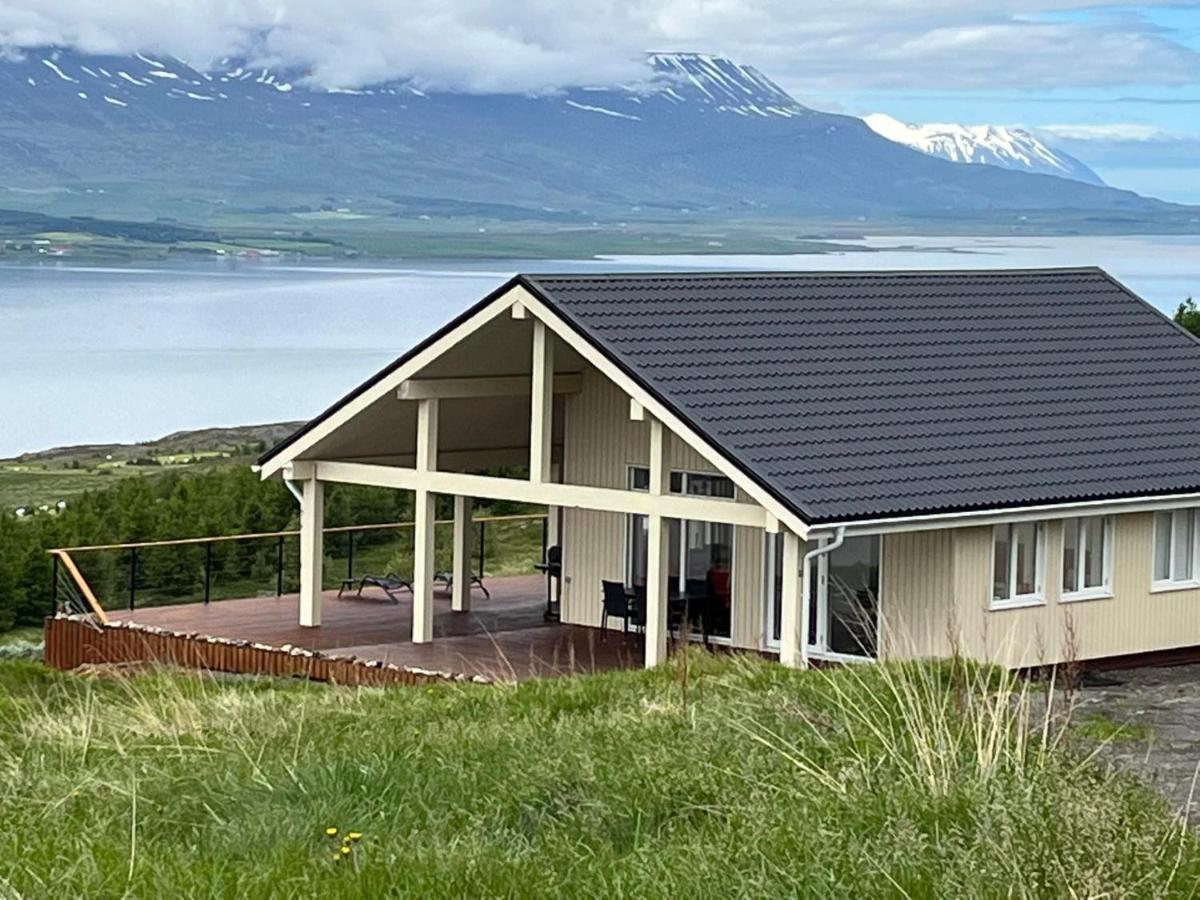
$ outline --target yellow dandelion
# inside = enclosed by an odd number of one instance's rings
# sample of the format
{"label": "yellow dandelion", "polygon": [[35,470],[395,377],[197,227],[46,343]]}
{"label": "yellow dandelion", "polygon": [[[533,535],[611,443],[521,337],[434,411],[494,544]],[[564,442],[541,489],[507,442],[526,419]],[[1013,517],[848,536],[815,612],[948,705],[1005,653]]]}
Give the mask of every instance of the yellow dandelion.
{"label": "yellow dandelion", "polygon": [[340,851],[342,855],[347,855],[352,852],[350,846],[342,846]]}
{"label": "yellow dandelion", "polygon": [[346,838],[350,841],[357,841],[361,839],[363,835],[359,832],[349,832]]}
{"label": "yellow dandelion", "polygon": [[336,836],[338,833],[338,828],[334,827],[329,827],[325,829],[326,835],[331,836]]}
{"label": "yellow dandelion", "polygon": [[338,861],[342,858],[340,854],[339,854],[334,853],[332,857],[333,861]]}

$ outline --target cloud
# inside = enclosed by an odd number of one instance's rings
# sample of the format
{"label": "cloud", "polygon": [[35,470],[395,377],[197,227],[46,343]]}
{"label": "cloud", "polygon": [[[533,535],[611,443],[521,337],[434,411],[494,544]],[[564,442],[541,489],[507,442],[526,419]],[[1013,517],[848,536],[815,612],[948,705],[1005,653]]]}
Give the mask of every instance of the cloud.
{"label": "cloud", "polygon": [[[1200,80],[1200,55],[1151,22],[1125,12],[1125,0],[927,0],[849,0],[835,4],[784,0],[492,0],[103,0],[0,0],[0,45],[19,48],[58,43],[91,52],[122,53],[143,50],[174,54],[200,66],[234,54],[261,63],[299,68],[324,86],[349,87],[406,77],[425,87],[485,92],[510,91],[540,92],[571,85],[627,83],[645,78],[644,50],[706,50],[753,64],[795,92],[886,88],[967,90],[1194,83]],[[1117,12],[1097,16],[1094,11],[1107,5]]]}
{"label": "cloud", "polygon": [[1112,123],[1110,124],[1053,124],[1037,126],[1034,130],[1054,138],[1078,141],[1101,141],[1144,142],[1154,140],[1168,140],[1172,136],[1155,126],[1136,123]]}

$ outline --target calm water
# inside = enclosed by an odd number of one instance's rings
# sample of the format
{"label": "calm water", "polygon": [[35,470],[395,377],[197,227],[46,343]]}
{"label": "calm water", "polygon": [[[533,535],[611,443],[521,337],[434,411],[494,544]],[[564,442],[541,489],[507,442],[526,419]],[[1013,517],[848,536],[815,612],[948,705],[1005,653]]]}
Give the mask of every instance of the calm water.
{"label": "calm water", "polygon": [[0,388],[0,457],[61,444],[149,439],[177,429],[306,418],[317,412],[516,271],[586,271],[687,268],[824,269],[997,267],[1100,264],[1163,310],[1171,310],[1188,294],[1200,298],[1200,237],[1092,238],[873,238],[860,243],[878,252],[791,256],[614,257],[589,262],[517,261],[341,266],[209,263],[152,268],[0,267],[0,352],[5,362]]}

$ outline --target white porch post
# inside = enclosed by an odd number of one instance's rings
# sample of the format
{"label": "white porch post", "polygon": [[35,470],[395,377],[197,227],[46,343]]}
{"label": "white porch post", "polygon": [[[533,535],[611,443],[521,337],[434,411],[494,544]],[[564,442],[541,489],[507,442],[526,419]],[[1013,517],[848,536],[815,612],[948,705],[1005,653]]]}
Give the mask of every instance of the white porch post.
{"label": "white porch post", "polygon": [[301,626],[314,627],[321,625],[322,608],[323,552],[323,506],[324,482],[309,477],[302,482],[302,494],[300,532],[300,583],[299,622]]}
{"label": "white porch post", "polygon": [[551,482],[552,424],[554,374],[553,337],[542,321],[536,319],[533,324],[531,395],[530,448],[529,479],[537,484]]}
{"label": "white porch post", "polygon": [[454,501],[452,588],[452,611],[465,612],[471,609],[472,545],[473,530],[472,523],[472,498],[455,494]]}
{"label": "white porch post", "polygon": [[[413,604],[412,639],[414,643],[424,643],[432,641],[434,610],[433,602],[435,555],[435,495],[425,488],[419,486],[414,493],[414,543],[412,588]],[[429,472],[436,469],[438,435],[438,399],[418,400],[416,466],[417,472]]]}
{"label": "white porch post", "polygon": [[802,559],[800,538],[793,532],[784,528],[782,532],[782,596],[780,624],[780,663],[790,667],[803,667],[807,665],[806,633],[808,618],[808,582],[807,573],[801,573]]}
{"label": "white porch post", "polygon": [[[651,668],[666,659],[668,628],[668,573],[669,543],[668,520],[653,510],[648,517],[645,648],[645,667]],[[660,496],[669,490],[666,430],[658,419],[650,419],[649,493]]]}

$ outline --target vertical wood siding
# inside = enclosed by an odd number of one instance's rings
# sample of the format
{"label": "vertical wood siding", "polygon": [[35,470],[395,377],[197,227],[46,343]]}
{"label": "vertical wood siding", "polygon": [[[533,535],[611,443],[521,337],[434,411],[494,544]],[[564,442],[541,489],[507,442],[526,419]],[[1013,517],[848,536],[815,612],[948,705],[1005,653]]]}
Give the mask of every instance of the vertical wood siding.
{"label": "vertical wood siding", "polygon": [[[649,424],[630,420],[628,396],[590,366],[584,370],[581,392],[568,397],[564,407],[565,431],[562,468],[565,482],[590,486],[620,488],[626,487],[628,466],[649,464]],[[601,615],[600,580],[625,580],[627,518],[623,514],[572,509],[564,511],[563,559],[564,575],[562,617],[566,623],[599,626]],[[762,644],[764,530],[740,526],[734,528],[733,568],[733,644],[757,650]],[[718,474],[716,469],[693,449],[670,434],[668,441],[669,462],[672,469]]]}
{"label": "vertical wood siding", "polygon": [[891,655],[909,657],[946,656],[953,648],[952,639],[966,655],[1018,667],[1146,653],[1200,645],[1200,588],[1151,593],[1153,546],[1153,513],[1131,513],[1113,517],[1112,597],[1074,601],[1062,600],[1062,522],[1045,522],[1044,604],[1021,608],[990,610],[992,559],[992,528],[978,527],[887,536],[885,540],[885,615],[888,629],[899,629],[899,641],[884,641]]}

